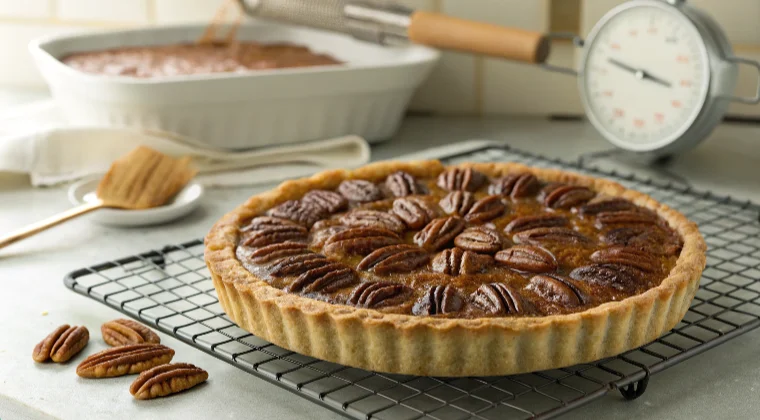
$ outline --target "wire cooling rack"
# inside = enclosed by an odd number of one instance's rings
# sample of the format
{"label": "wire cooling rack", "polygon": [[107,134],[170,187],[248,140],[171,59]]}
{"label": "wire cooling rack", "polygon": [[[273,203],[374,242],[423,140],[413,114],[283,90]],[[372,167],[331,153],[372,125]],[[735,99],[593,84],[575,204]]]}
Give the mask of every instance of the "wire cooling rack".
{"label": "wire cooling rack", "polygon": [[503,147],[490,146],[475,151],[446,158],[447,163],[466,161],[513,161],[535,166],[566,169],[612,178],[628,187],[644,192],[682,212],[697,223],[708,244],[707,266],[694,300],[684,319],[671,331],[649,344],[616,357],[573,367],[513,376],[489,377],[442,378],[381,374],[322,361],[295,353],[269,343],[237,327],[222,310],[203,260],[203,243],[199,240],[77,270],[65,278],[66,287],[103,303],[243,370],[344,415],[359,419],[465,419],[549,418],[568,411],[618,389],[626,399],[633,399],[643,394],[650,376],[760,326],[760,229],[758,205],[678,186],[663,185],[629,176],[622,178],[613,173],[586,170],[574,165]]}

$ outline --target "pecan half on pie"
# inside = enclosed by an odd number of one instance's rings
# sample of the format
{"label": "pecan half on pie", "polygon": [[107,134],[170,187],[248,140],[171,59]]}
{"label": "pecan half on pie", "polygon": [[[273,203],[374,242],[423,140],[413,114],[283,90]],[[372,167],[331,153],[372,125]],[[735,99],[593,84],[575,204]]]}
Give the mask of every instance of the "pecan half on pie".
{"label": "pecan half on pie", "polygon": [[439,161],[383,162],[351,171],[329,171],[304,179],[286,182],[276,189],[253,197],[216,224],[206,238],[206,259],[224,311],[243,328],[282,347],[325,360],[378,371],[439,376],[498,375],[561,367],[608,357],[649,342],[673,327],[684,315],[696,291],[705,262],[705,244],[696,227],[683,216],[643,194],[626,189],[614,182],[553,170],[532,168],[517,164],[464,164],[445,168]]}

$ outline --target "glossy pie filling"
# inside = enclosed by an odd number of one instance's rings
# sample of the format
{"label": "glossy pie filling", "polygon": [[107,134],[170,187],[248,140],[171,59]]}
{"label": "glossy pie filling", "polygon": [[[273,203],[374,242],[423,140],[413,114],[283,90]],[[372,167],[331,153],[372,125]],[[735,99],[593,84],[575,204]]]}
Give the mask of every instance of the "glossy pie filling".
{"label": "glossy pie filling", "polygon": [[62,62],[74,68],[87,73],[144,78],[149,78],[196,74],[227,73],[237,73],[258,70],[342,64],[328,55],[314,53],[307,47],[283,43],[267,44],[240,41],[226,44],[178,44],[158,46],[124,47],[106,50],[76,53],[63,57]]}
{"label": "glossy pie filling", "polygon": [[314,299],[392,313],[457,318],[516,316],[538,316],[579,312],[609,301],[621,300],[659,285],[676,263],[683,240],[659,216],[624,199],[599,195],[587,187],[543,182],[530,173],[519,173],[495,180],[469,168],[451,168],[434,179],[417,179],[406,172],[396,172],[377,184],[362,180],[346,180],[335,191],[311,190],[300,199],[285,202],[259,215],[242,228],[236,254],[247,270],[277,288]]}

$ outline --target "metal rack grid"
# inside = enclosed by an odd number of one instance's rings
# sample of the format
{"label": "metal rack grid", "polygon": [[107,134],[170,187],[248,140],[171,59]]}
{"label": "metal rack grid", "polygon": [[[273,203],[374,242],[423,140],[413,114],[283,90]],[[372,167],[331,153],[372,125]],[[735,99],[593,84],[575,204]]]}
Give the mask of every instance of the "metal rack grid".
{"label": "metal rack grid", "polygon": [[698,224],[708,244],[707,266],[694,300],[684,319],[673,330],[649,344],[616,357],[573,367],[513,376],[495,377],[441,378],[382,374],[343,366],[300,355],[264,341],[237,327],[222,310],[203,260],[203,244],[198,240],[78,270],[65,277],[66,287],[105,304],[239,368],[346,416],[361,419],[460,419],[548,418],[564,413],[618,389],[628,400],[643,395],[650,376],[760,326],[760,209],[758,205],[683,187],[663,185],[629,176],[622,178],[613,173],[584,170],[577,166],[504,147],[489,146],[479,150],[443,159],[447,163],[466,161],[513,161],[535,166],[567,169],[612,178],[628,187],[650,194],[654,198],[679,210]]}

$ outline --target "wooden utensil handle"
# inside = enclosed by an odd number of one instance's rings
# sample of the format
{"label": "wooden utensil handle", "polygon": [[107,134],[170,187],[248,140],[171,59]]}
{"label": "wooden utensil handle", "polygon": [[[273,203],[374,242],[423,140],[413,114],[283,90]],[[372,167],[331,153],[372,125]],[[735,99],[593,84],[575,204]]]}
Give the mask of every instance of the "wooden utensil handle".
{"label": "wooden utensil handle", "polygon": [[84,204],[38,222],[34,223],[8,235],[0,238],[0,249],[13,243],[31,236],[35,234],[74,218],[106,206],[101,200],[93,203]]}
{"label": "wooden utensil handle", "polygon": [[548,38],[542,33],[514,28],[508,28],[490,24],[455,18],[440,14],[422,11],[417,11],[412,14],[408,32],[409,39],[413,42],[443,49],[450,49],[481,54],[529,63],[543,63],[549,54],[550,47]]}

